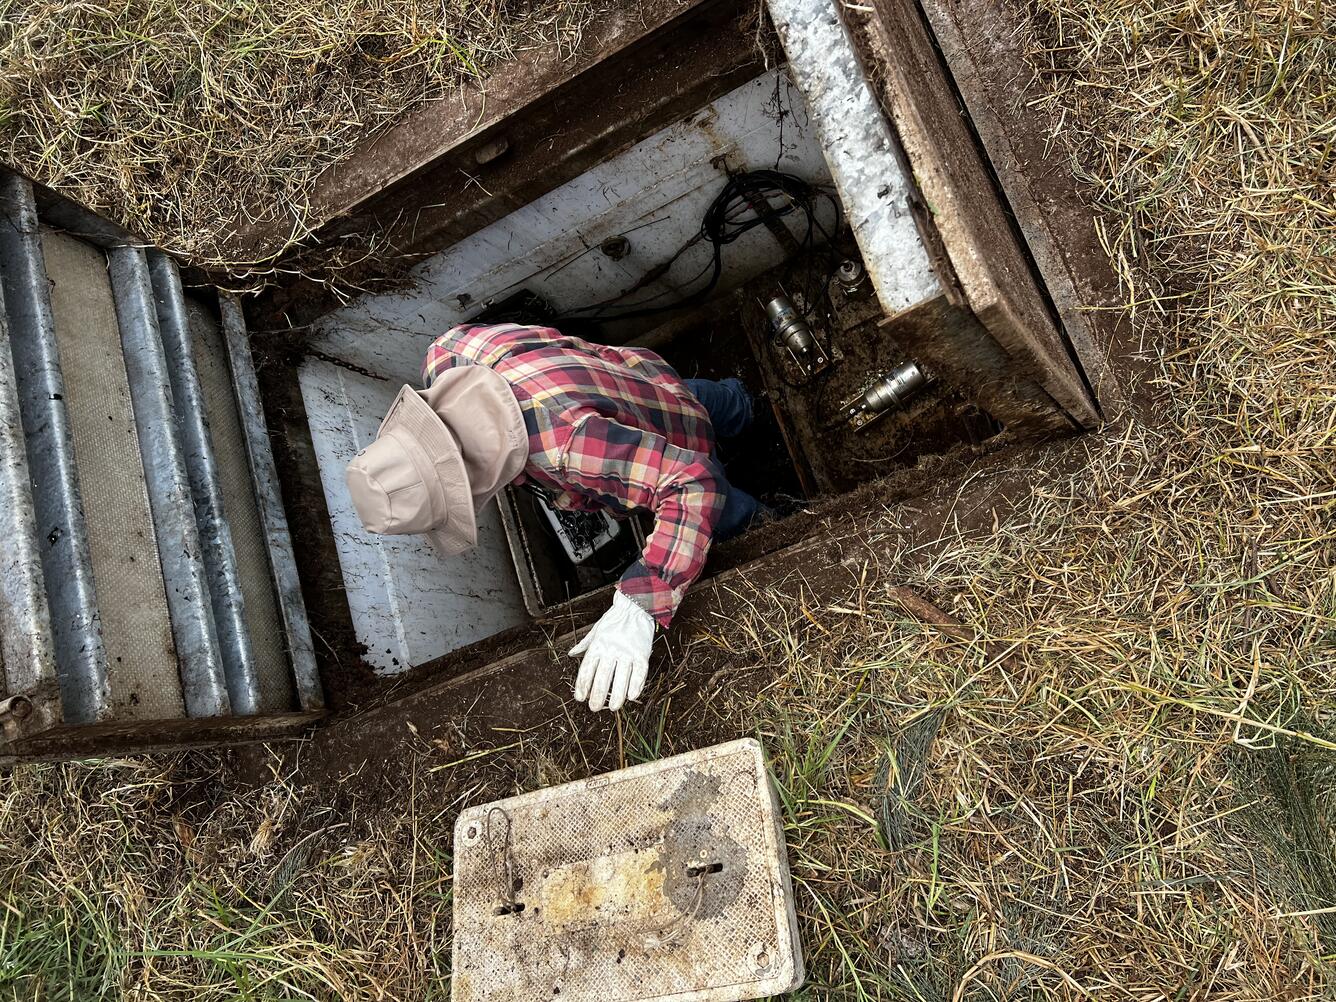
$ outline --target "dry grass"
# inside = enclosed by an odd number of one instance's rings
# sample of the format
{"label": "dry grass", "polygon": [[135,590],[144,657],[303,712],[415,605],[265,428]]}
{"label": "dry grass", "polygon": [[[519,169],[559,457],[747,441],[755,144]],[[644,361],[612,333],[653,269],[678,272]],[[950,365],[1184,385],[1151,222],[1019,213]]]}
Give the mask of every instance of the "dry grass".
{"label": "dry grass", "polygon": [[228,240],[241,227],[260,220],[296,220],[292,238],[300,238],[313,183],[322,171],[347,156],[354,144],[414,105],[488,73],[495,65],[527,49],[555,47],[567,54],[593,19],[606,13],[613,4],[586,0],[379,0],[373,3],[328,3],[311,0],[179,3],[174,0],[0,0],[0,157],[167,248],[202,263],[228,259]]}
{"label": "dry grass", "polygon": [[[798,580],[780,593],[740,594],[747,608],[695,637],[690,655],[725,665],[712,722],[651,703],[628,718],[621,754],[644,758],[691,745],[702,728],[763,734],[782,790],[814,999],[1329,999],[1336,940],[1336,644],[1336,278],[1333,274],[1332,158],[1336,145],[1332,31],[1318,2],[1232,4],[1041,0],[1033,40],[1045,112],[1075,150],[1074,167],[1101,204],[1106,244],[1123,277],[1147,354],[1153,418],[1076,444],[1089,461],[1077,476],[1058,472],[1058,448],[1036,455],[1031,496],[987,534],[958,529],[994,474],[978,473],[958,494],[923,503],[947,514],[926,540],[913,508],[892,510],[874,527],[838,601],[812,602]],[[370,818],[272,783],[261,799],[220,788],[206,759],[23,769],[0,800],[0,984],[29,999],[445,998],[449,884],[443,816],[482,791],[460,769],[441,772],[431,795]],[[554,782],[570,769],[534,736],[494,774],[496,783]],[[925,626],[891,588],[908,582],[963,622],[964,632]],[[427,748],[405,765],[425,775],[444,753]]]}
{"label": "dry grass", "polygon": [[0,922],[0,986],[14,998],[78,1002],[100,999],[441,999],[439,971],[449,960],[445,932],[449,906],[448,828],[435,821],[443,806],[406,803],[403,815],[364,818],[356,808],[339,811],[301,803],[294,791],[277,781],[259,796],[231,797],[217,787],[216,761],[184,758],[161,762],[136,760],[24,771],[5,791],[1,820],[7,857]]}

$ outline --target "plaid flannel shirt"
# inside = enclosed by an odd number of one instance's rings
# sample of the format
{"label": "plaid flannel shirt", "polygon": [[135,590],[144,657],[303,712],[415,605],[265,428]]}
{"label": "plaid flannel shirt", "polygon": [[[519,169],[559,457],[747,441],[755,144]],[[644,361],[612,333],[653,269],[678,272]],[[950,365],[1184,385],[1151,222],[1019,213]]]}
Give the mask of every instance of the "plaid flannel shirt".
{"label": "plaid flannel shirt", "polygon": [[459,325],[435,340],[428,350],[422,373],[425,387],[440,373],[461,364],[485,364],[507,378],[520,404],[529,437],[529,458],[518,483],[528,477],[552,496],[557,507],[582,510],[608,509],[622,517],[640,508],[654,512],[654,526],[640,558],[622,575],[618,588],[666,628],[686,591],[704,567],[715,523],[723,507],[723,481],[712,458],[714,438],[708,415],[674,370],[655,353],[641,349],[599,346],[545,327],[506,325]]}

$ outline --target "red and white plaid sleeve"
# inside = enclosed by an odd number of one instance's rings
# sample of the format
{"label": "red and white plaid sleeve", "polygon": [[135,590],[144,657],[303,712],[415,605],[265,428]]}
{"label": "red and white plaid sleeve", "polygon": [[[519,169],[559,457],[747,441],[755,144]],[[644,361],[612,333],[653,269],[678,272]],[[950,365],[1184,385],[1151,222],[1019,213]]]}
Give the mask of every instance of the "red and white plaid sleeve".
{"label": "red and white plaid sleeve", "polygon": [[660,435],[635,429],[598,415],[581,419],[561,450],[561,472],[572,484],[606,498],[620,508],[647,508],[654,513],[654,526],[640,558],[622,575],[618,589],[652,615],[662,628],[668,626],[686,590],[698,578],[706,562],[714,526],[724,505],[723,485],[711,459],[675,447]]}

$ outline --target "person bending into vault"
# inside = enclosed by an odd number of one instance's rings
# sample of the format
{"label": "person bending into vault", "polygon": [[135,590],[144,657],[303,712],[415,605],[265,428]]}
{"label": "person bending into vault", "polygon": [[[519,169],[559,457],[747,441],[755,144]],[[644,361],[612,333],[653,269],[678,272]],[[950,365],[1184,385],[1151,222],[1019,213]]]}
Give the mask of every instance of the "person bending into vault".
{"label": "person bending into vault", "polygon": [[575,697],[594,710],[616,710],[642,695],[656,626],[667,629],[687,589],[702,572],[711,543],[743,532],[761,507],[752,496],[730,485],[714,455],[716,439],[738,435],[752,420],[752,400],[739,380],[683,380],[660,356],[648,350],[597,345],[547,327],[501,324],[455,326],[430,345],[423,367],[424,391],[403,386],[370,445],[347,466],[347,483],[360,520],[371,533],[425,533],[442,555],[454,556],[476,545],[477,512],[507,484],[533,484],[559,509],[606,511],[623,518],[643,509],[652,513],[654,524],[641,556],[622,574],[609,609],[569,653],[583,656],[574,685]]}

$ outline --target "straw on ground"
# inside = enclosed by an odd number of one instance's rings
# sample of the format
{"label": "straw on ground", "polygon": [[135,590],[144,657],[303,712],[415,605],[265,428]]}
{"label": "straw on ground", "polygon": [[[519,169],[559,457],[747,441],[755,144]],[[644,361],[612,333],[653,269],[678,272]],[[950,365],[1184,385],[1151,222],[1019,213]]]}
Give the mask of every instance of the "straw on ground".
{"label": "straw on ground", "polygon": [[[738,588],[747,608],[689,639],[687,654],[721,664],[712,702],[660,697],[623,720],[616,755],[628,762],[689,747],[700,728],[760,734],[775,758],[811,975],[804,999],[1321,999],[1333,992],[1336,783],[1336,496],[1336,288],[1331,159],[1336,146],[1335,34],[1318,0],[1207,4],[1177,0],[1040,0],[1023,27],[1041,76],[1034,107],[1073,151],[1072,167],[1101,210],[1101,235],[1125,287],[1149,374],[1129,391],[1154,400],[1143,420],[1064,447],[1084,453],[1076,474],[1059,446],[1034,455],[1032,494],[991,532],[967,534],[950,521],[932,546],[907,545],[908,510],[892,509],[874,526],[838,600],[815,604],[800,579],[760,595]],[[580,774],[584,756],[530,734],[474,772],[469,764],[430,773],[476,749],[425,748],[406,762],[411,793],[397,809],[365,815],[355,801],[333,809],[275,780],[260,797],[230,792],[209,756],[21,769],[0,792],[0,983],[24,997],[431,999],[448,997],[449,819],[460,802]],[[190,190],[142,173],[132,157],[105,196],[168,204]],[[116,153],[52,145],[49,155],[94,186]],[[904,604],[903,585],[962,624],[947,630]],[[313,3],[315,19],[341,15]]]}

